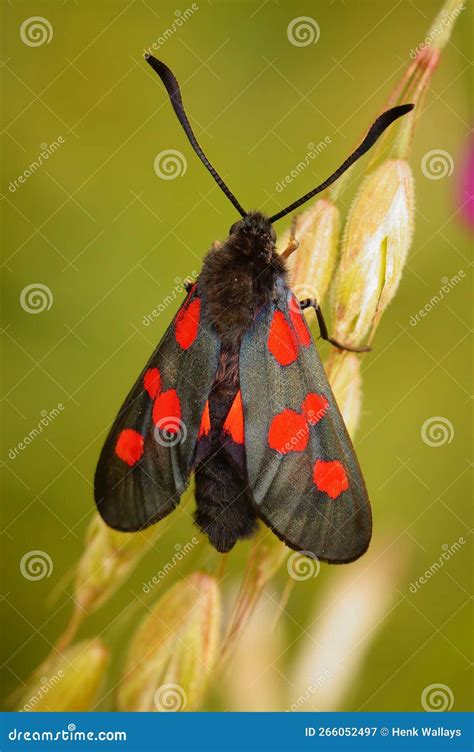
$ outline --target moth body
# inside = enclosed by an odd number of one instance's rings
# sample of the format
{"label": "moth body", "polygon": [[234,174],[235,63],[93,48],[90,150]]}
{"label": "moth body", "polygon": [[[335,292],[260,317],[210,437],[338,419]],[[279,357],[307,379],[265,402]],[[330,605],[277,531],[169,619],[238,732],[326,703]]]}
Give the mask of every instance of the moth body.
{"label": "moth body", "polygon": [[291,548],[333,563],[350,562],[366,551],[371,535],[371,510],[360,467],[302,312],[309,304],[315,308],[322,337],[340,349],[351,349],[330,338],[317,300],[297,301],[288,286],[285,258],[297,245],[293,239],[281,256],[276,253],[274,223],[329,186],[375,143],[393,121],[411,111],[413,104],[392,108],[378,117],[359,146],[327,180],[270,218],[258,211],[246,212],[206,157],[195,136],[185,112],[177,79],[165,64],[151,56],[145,56],[167,89],[171,104],[195,152],[241,216],[223,243],[214,243],[206,257],[200,275],[125,400],[108,434],[97,465],[94,487],[97,507],[108,526],[123,531],[142,530],[175,510],[193,474],[196,482],[196,523],[218,552],[228,552],[238,540],[251,536],[260,520]]}
{"label": "moth body", "polygon": [[240,539],[248,537],[255,532],[258,518],[249,493],[244,461],[227,450],[227,437],[223,429],[226,418],[239,390],[239,354],[242,338],[254,319],[258,309],[274,300],[277,283],[285,283],[287,275],[285,261],[277,254],[275,244],[276,234],[268,218],[260,212],[250,212],[245,218],[232,226],[227,239],[222,245],[216,243],[206,257],[197,283],[206,302],[206,314],[212,327],[219,333],[221,344],[218,369],[209,396],[210,426],[210,441],[205,454],[200,458],[195,470],[197,508],[195,518],[199,527],[209,538],[213,546],[221,552],[226,552]]}

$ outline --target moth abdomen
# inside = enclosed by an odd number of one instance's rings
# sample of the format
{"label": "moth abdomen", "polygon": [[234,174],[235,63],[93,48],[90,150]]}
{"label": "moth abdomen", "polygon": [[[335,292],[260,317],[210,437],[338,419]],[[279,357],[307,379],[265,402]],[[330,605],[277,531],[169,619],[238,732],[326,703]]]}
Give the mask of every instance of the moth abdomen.
{"label": "moth abdomen", "polygon": [[213,444],[209,456],[199,463],[195,470],[196,490],[196,503],[195,522],[203,533],[207,535],[211,543],[219,552],[224,553],[230,550],[238,540],[252,536],[257,528],[257,516],[249,493],[246,489],[247,485],[243,472],[232,462],[226,452],[224,446]]}

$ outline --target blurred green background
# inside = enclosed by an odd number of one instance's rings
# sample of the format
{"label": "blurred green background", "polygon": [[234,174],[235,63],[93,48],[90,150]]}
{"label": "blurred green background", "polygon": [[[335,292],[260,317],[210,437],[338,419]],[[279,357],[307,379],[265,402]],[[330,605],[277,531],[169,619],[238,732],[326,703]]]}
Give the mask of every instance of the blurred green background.
{"label": "blurred green background", "polygon": [[[121,401],[176,311],[180,294],[146,325],[143,319],[173,294],[176,280],[199,270],[202,258],[213,239],[224,237],[236,214],[189,148],[158,79],[142,60],[142,52],[192,6],[165,2],[22,2],[2,3],[3,156],[2,191],[4,255],[3,420],[6,427],[2,453],[5,494],[2,508],[3,686],[8,696],[48,654],[71,613],[71,579],[94,508],[91,483],[100,447]],[[319,577],[295,585],[277,634],[270,629],[265,638],[278,640],[273,657],[261,665],[240,663],[208,696],[204,709],[286,709],[301,693],[296,667],[319,629],[322,636],[328,608],[335,642],[324,650],[342,650],[334,625],[341,627],[351,651],[340,666],[331,710],[419,710],[422,689],[437,682],[450,687],[456,711],[470,709],[472,613],[471,613],[469,386],[472,366],[468,339],[470,314],[469,235],[460,210],[460,181],[469,139],[470,9],[463,10],[432,81],[410,159],[416,181],[416,229],[410,257],[399,292],[378,330],[373,354],[365,359],[363,419],[355,441],[374,510],[374,541],[366,557],[349,567],[322,566]],[[274,212],[310,189],[337,166],[381,109],[441,5],[433,0],[360,2],[203,1],[155,52],[176,71],[194,128],[205,150],[244,206]],[[171,526],[116,595],[81,628],[81,636],[100,634],[113,649],[112,677],[118,675],[130,629],[141,618],[140,587],[168,562],[177,542],[184,543],[196,534],[189,516],[180,507]],[[297,16],[313,16],[321,29],[318,43],[299,48],[288,41],[287,26]],[[174,180],[161,180],[153,168],[158,152],[178,149],[188,162],[186,172]],[[32,549],[46,552],[54,565],[50,576],[33,582],[21,575],[20,560]],[[33,15],[47,18],[54,32],[48,43],[33,47],[21,41],[20,26]],[[22,289],[38,282],[50,289],[52,306],[38,315],[26,312],[19,303]],[[427,179],[420,168],[424,153],[436,149],[450,153],[453,173],[438,180]],[[213,568],[217,558],[204,542],[160,587],[165,588],[197,566]],[[437,415],[450,423],[451,442],[429,447],[421,438],[421,425]],[[409,321],[439,291],[443,281],[462,270],[466,276],[415,328]],[[329,136],[332,141],[283,192],[275,188],[316,143]],[[428,582],[414,592],[409,587],[460,537],[467,541]],[[65,143],[13,192],[9,186],[37,158],[43,146],[59,139]],[[237,585],[252,543],[245,543],[231,553],[225,587]],[[336,603],[345,582],[355,597],[354,624],[359,609],[367,613],[352,637],[351,616]],[[65,407],[30,445],[15,453],[19,444],[59,402]],[[265,607],[274,610],[288,577],[285,566],[276,579]],[[346,212],[362,170],[360,165],[339,205]],[[110,694],[98,708],[112,708]]]}

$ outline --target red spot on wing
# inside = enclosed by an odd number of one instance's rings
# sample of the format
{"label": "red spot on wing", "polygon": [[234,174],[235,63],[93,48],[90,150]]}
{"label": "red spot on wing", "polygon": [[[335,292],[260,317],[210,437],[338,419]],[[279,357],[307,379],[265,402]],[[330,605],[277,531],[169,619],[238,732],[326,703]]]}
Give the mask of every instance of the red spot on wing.
{"label": "red spot on wing", "polygon": [[241,391],[239,389],[234,399],[223,426],[223,431],[229,434],[235,443],[242,445],[244,444],[244,420]]}
{"label": "red spot on wing", "polygon": [[346,472],[341,462],[337,460],[329,461],[317,460],[314,466],[313,477],[314,482],[318,490],[322,491],[334,500],[344,491],[348,489],[349,484]]}
{"label": "red spot on wing", "polygon": [[268,340],[268,347],[270,351],[279,363],[285,366],[294,362],[298,356],[298,343],[288,322],[284,315],[281,311],[275,311],[270,328]]}
{"label": "red spot on wing", "polygon": [[202,415],[201,422],[198,434],[198,439],[209,434],[211,426],[210,421],[209,401],[206,401],[205,407]]}
{"label": "red spot on wing", "polygon": [[143,455],[144,445],[144,437],[139,433],[132,429],[123,429],[119,435],[116,443],[115,450],[116,455],[123,461],[131,467],[137,463]]}
{"label": "red spot on wing", "polygon": [[175,389],[170,389],[158,395],[154,402],[152,415],[154,424],[159,426],[160,429],[164,430],[169,434],[176,434],[180,432],[181,426],[181,407],[179,398]]}
{"label": "red spot on wing", "polygon": [[297,452],[301,452],[305,450],[308,441],[309,431],[306,419],[303,415],[290,409],[285,409],[274,417],[270,425],[268,436],[268,442],[270,447],[282,454],[286,454],[292,451]]}
{"label": "red spot on wing", "polygon": [[[298,310],[293,310],[290,304],[289,312],[291,320],[296,332],[299,341],[302,345],[306,347],[310,345],[311,341],[311,336],[303,314]],[[296,300],[294,297],[293,304],[298,305]]]}
{"label": "red spot on wing", "polygon": [[144,387],[152,399],[155,399],[161,388],[161,379],[159,371],[157,368],[151,368],[146,371],[143,379]]}
{"label": "red spot on wing", "polygon": [[188,349],[196,339],[199,327],[200,317],[201,302],[199,298],[195,298],[192,302],[183,305],[176,318],[175,325],[175,335],[177,343],[184,349]]}
{"label": "red spot on wing", "polygon": [[325,414],[329,406],[328,400],[323,395],[315,393],[308,393],[301,405],[301,409],[305,416],[307,421],[312,425],[314,425],[320,421]]}

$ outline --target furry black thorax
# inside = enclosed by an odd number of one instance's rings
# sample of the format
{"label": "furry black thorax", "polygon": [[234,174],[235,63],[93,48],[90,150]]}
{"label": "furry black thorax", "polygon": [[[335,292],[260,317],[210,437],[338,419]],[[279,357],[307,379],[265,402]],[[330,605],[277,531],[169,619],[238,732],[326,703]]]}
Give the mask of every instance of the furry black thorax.
{"label": "furry black thorax", "polygon": [[222,245],[217,245],[211,249],[205,258],[203,268],[199,277],[199,286],[205,296],[209,318],[221,338],[224,349],[235,350],[259,308],[273,299],[276,282],[287,274],[285,262],[277,253],[275,245],[276,234],[268,218],[260,212],[250,212],[246,217],[232,226],[228,237]]}

